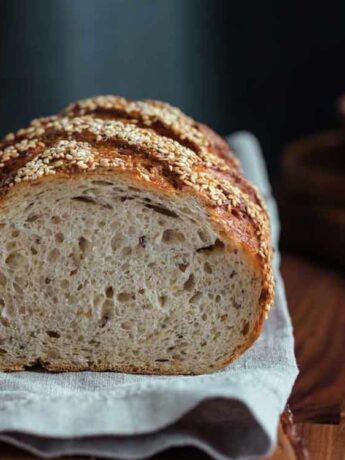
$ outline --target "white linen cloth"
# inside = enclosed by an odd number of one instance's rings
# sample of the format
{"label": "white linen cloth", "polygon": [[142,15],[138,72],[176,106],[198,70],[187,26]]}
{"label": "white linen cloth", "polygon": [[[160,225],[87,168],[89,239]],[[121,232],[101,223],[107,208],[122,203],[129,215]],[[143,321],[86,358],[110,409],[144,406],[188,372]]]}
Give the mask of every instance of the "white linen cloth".
{"label": "white linen cloth", "polygon": [[[217,460],[254,458],[268,453],[275,445],[278,421],[286,403],[298,372],[294,355],[292,330],[285,297],[283,284],[279,272],[279,253],[275,251],[276,299],[263,333],[252,348],[239,359],[224,370],[209,375],[193,376],[149,376],[114,373],[93,373],[89,372],[53,374],[39,371],[29,371],[13,373],[0,373],[0,439],[46,458],[54,456],[73,454],[101,456],[111,458],[134,459],[147,457],[171,447],[182,446],[196,446]],[[228,137],[229,141],[239,158],[246,176],[260,189],[267,203],[271,216],[273,236],[276,248],[279,231],[279,222],[259,144],[250,133],[238,133]]]}

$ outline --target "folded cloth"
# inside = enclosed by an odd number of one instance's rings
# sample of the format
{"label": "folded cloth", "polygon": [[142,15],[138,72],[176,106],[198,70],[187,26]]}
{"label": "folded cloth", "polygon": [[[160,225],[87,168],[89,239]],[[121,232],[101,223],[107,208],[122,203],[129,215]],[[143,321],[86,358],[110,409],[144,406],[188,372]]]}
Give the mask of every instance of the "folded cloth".
{"label": "folded cloth", "polygon": [[[90,455],[126,459],[144,458],[171,447],[182,446],[195,446],[216,459],[254,458],[268,453],[275,444],[279,415],[283,410],[298,372],[294,355],[292,330],[287,308],[283,285],[279,272],[279,255],[276,249],[275,254],[276,301],[262,334],[253,347],[239,359],[222,371],[200,376],[149,376],[114,373],[94,373],[88,372],[51,374],[40,371],[29,371],[14,373],[0,373],[0,439],[46,458],[69,454]],[[258,186],[266,200],[271,216],[274,244],[277,249],[279,226],[277,211],[271,192],[259,144],[250,133],[237,133],[227,139],[237,154],[247,177]]]}

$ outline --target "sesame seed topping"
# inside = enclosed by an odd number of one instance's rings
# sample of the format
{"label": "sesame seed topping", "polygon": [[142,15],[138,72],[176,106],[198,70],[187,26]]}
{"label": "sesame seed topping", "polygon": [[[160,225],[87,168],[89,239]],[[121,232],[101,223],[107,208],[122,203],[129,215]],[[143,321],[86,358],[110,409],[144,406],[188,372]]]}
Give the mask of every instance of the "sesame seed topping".
{"label": "sesame seed topping", "polygon": [[150,127],[158,123],[172,131],[174,135],[194,146],[199,156],[206,162],[208,166],[217,166],[221,169],[224,165],[220,158],[212,153],[208,136],[198,128],[194,120],[187,116],[177,108],[162,102],[149,100],[143,101],[129,101],[123,98],[114,96],[98,96],[98,97],[82,100],[67,107],[63,114],[70,116],[81,116],[94,113],[100,110],[104,110],[122,112],[127,116],[140,120],[145,126]]}

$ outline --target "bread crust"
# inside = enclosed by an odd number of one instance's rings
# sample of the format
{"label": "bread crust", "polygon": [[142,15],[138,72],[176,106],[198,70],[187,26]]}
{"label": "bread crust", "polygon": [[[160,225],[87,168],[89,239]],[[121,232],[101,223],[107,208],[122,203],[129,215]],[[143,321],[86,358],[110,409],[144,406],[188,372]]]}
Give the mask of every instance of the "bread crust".
{"label": "bread crust", "polygon": [[[238,162],[223,139],[205,125],[196,122],[168,104],[155,101],[131,101],[114,96],[103,96],[74,103],[59,115],[35,120],[26,128],[6,136],[0,144],[0,213],[12,194],[20,193],[22,188],[34,183],[64,179],[69,180],[83,175],[122,174],[137,186],[172,197],[176,195],[191,195],[200,201],[207,211],[210,220],[226,246],[233,247],[237,245],[243,249],[256,268],[261,280],[261,294],[258,307],[260,312],[256,325],[241,347],[225,360],[219,367],[223,367],[241,355],[258,337],[273,301],[274,287],[271,265],[272,254],[268,215],[263,201],[255,187],[242,176]],[[53,367],[41,363],[51,371],[86,370],[91,368],[66,363]],[[105,365],[92,370],[119,370],[127,372],[138,372],[130,368],[110,368]],[[155,369],[145,367],[139,371],[144,373],[159,373]],[[9,371],[24,367],[17,362]],[[182,373],[178,369],[166,373]]]}

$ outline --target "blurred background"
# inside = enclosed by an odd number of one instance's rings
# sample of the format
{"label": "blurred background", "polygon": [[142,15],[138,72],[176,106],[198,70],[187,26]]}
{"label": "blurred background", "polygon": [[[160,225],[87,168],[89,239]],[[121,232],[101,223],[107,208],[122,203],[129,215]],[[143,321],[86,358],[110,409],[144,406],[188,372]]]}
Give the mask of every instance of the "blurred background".
{"label": "blurred background", "polygon": [[[291,246],[325,254],[329,250],[328,221],[336,222],[333,236],[335,257],[339,260],[339,237],[344,243],[340,262],[345,262],[345,189],[341,184],[345,183],[344,141],[342,136],[319,139],[319,132],[337,128],[336,101],[345,89],[345,1],[313,2],[264,0],[256,1],[198,0],[0,0],[0,136],[24,126],[34,117],[55,113],[71,101],[94,95],[111,93],[133,98],[157,98],[178,106],[195,118],[208,124],[223,135],[240,129],[252,131],[261,143],[273,184],[279,184],[277,191],[283,213],[283,229]],[[287,143],[315,132],[314,143],[285,148]],[[325,194],[314,196],[311,191],[329,189],[333,190],[325,201]],[[333,215],[324,217],[324,212],[331,201]],[[335,210],[333,204],[343,192],[344,199]],[[322,206],[322,221],[315,221],[315,215]],[[321,234],[313,237],[316,226]],[[320,237],[325,247],[320,251]],[[306,208],[311,217],[306,220]],[[320,202],[316,211],[312,206]],[[296,203],[303,204],[296,211]]]}
{"label": "blurred background", "polygon": [[32,117],[54,113],[72,100],[98,94],[113,93],[135,98],[158,98],[179,106],[190,115],[207,123],[223,134],[240,129],[248,129],[255,133],[262,144],[271,174],[276,174],[278,167],[278,155],[284,145],[292,139],[335,124],[335,100],[345,88],[345,1],[313,2],[264,0],[258,1],[194,0],[0,0],[0,135],[25,125]]}

